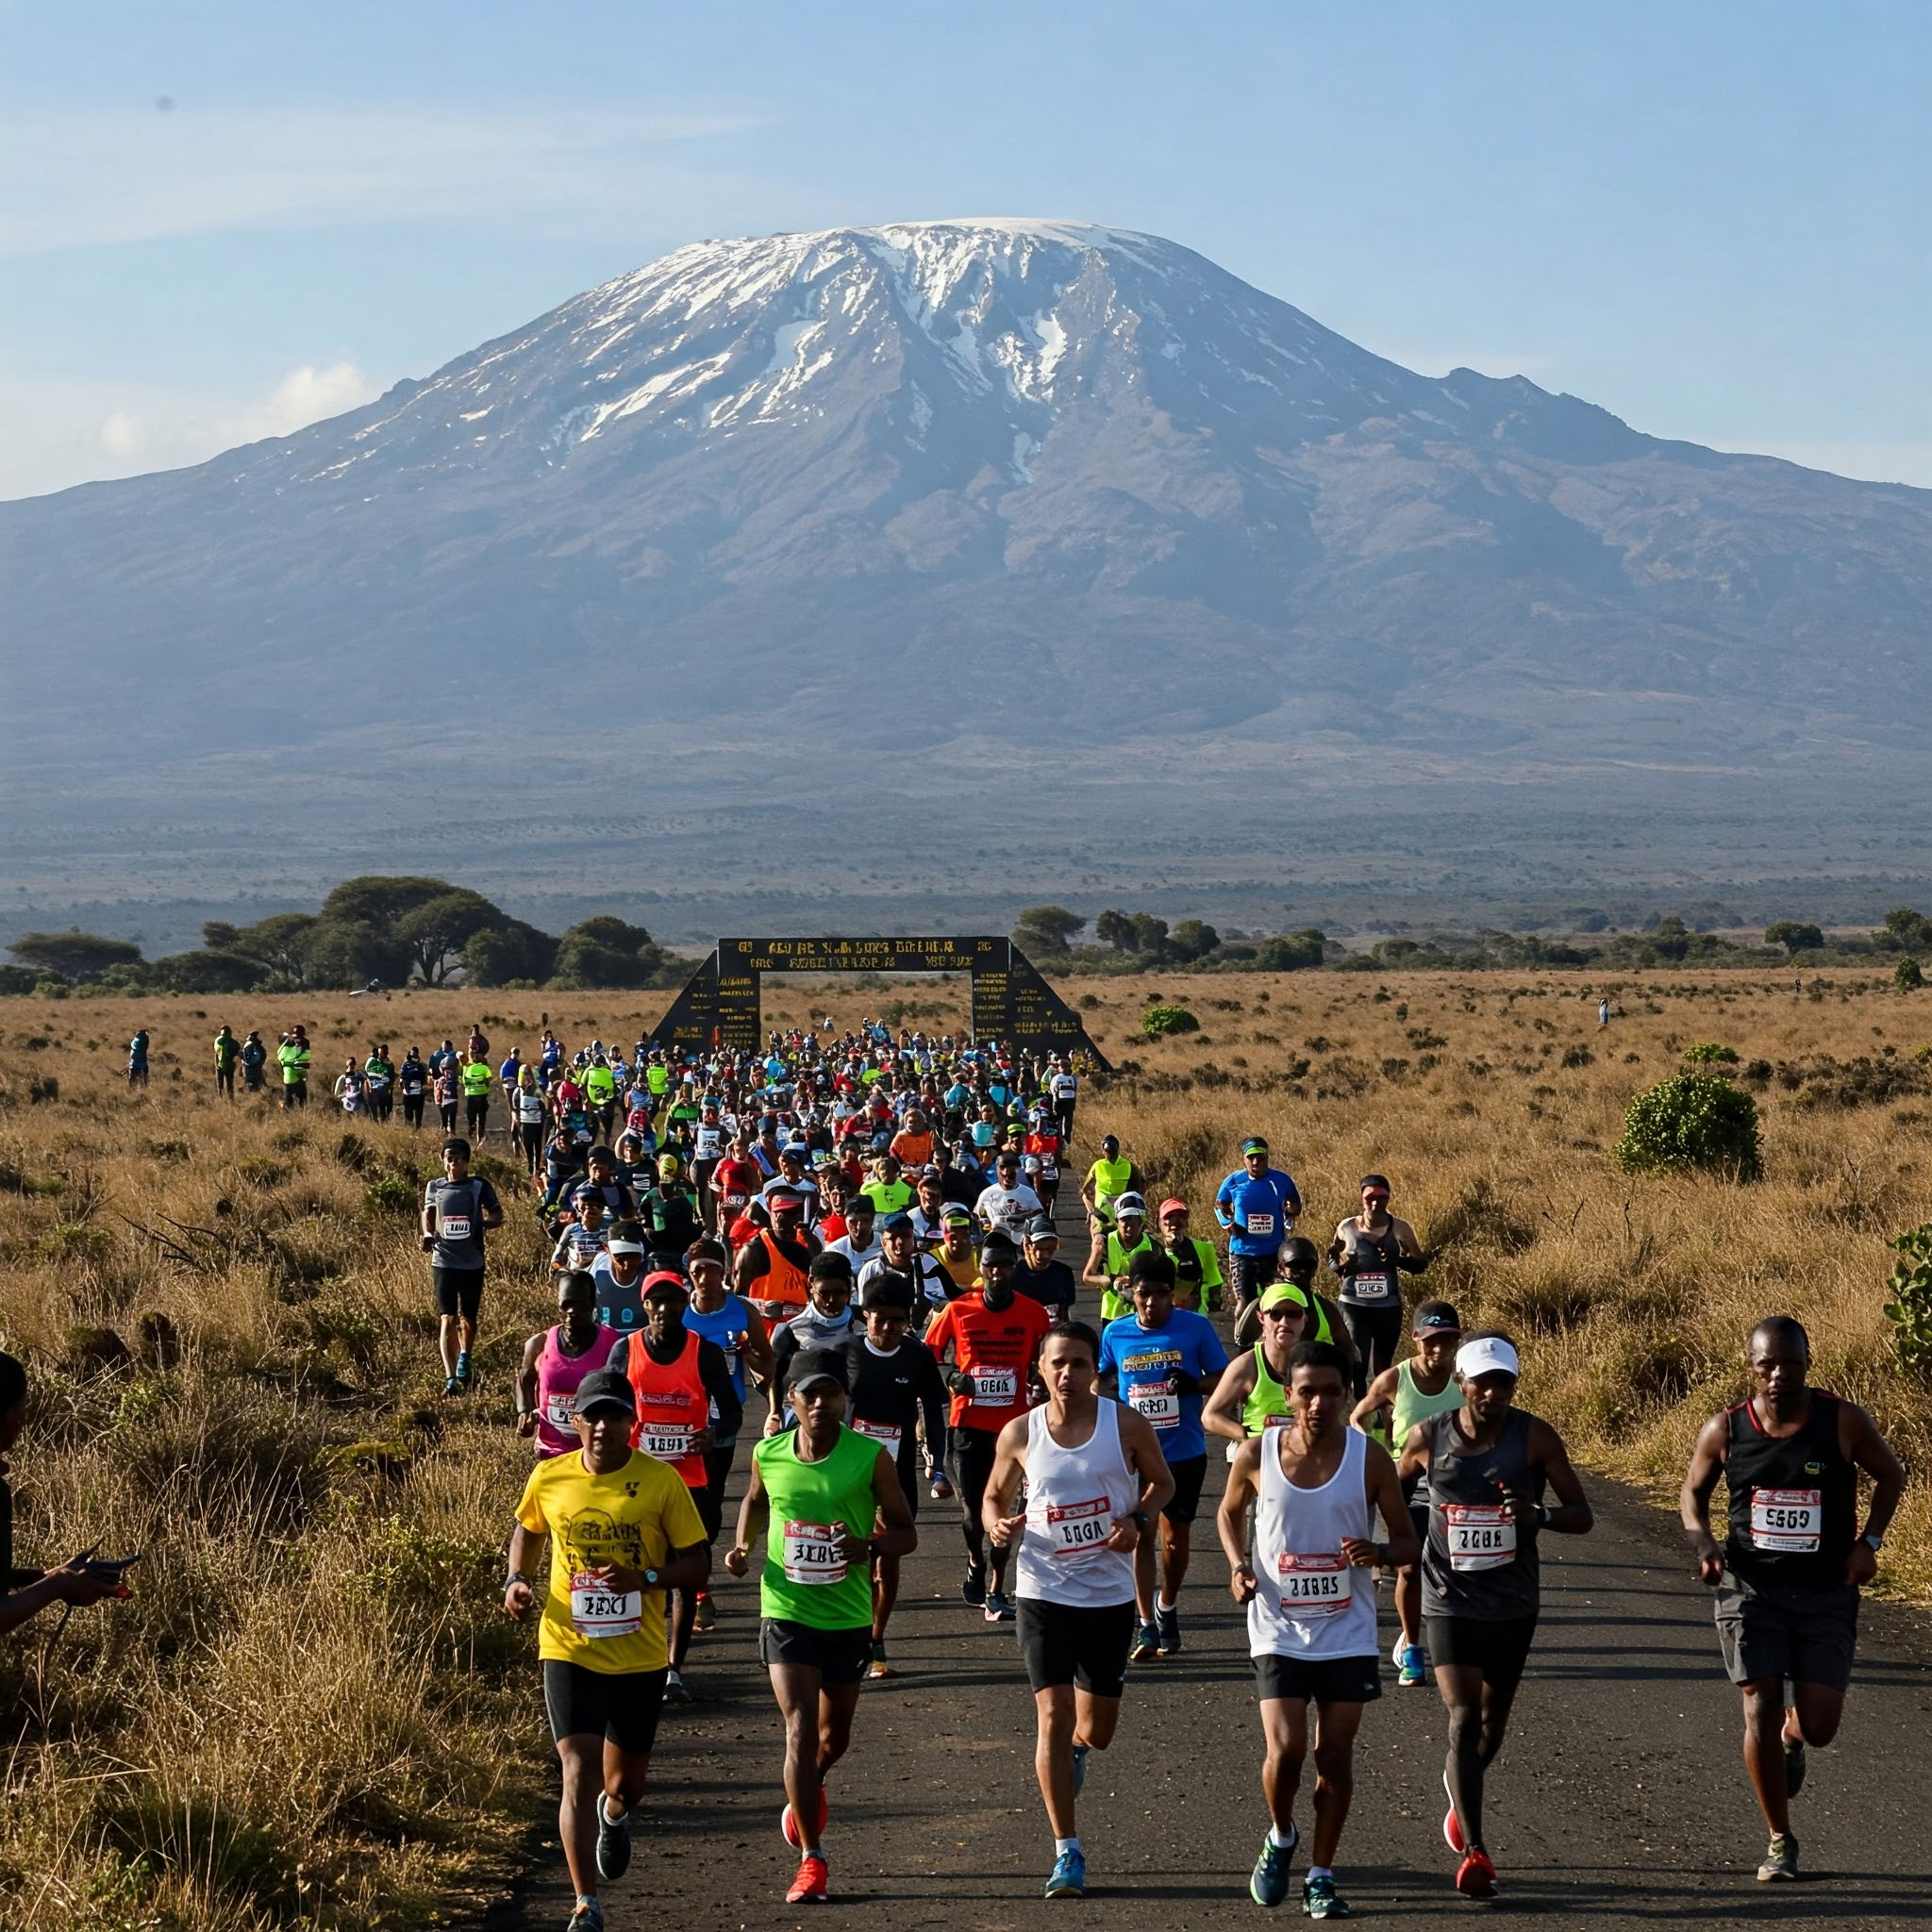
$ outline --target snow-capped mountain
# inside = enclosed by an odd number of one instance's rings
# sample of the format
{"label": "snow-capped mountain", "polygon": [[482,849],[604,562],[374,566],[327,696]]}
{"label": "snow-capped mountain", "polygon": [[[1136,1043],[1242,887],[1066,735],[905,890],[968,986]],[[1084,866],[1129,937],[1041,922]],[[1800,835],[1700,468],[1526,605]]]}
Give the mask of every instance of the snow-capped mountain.
{"label": "snow-capped mountain", "polygon": [[[1169,241],[1076,223],[1004,220],[930,223],[695,244],[600,287],[352,414],[177,472],[0,507],[10,617],[0,660],[25,838],[109,808],[71,794],[73,736],[103,713],[142,720],[109,781],[133,814],[192,798],[194,822],[287,812],[297,841],[369,817],[371,795],[341,776],[374,760],[488,761],[534,694],[545,719],[586,712],[638,754],[632,803],[699,758],[707,802],[836,794],[854,775],[824,749],[849,746],[872,787],[938,799],[982,771],[1053,792],[1074,842],[1100,829],[1128,763],[1178,812],[1213,812],[1198,778],[1218,770],[1254,805],[1362,784],[1424,809],[1431,784],[1497,784],[1559,807],[1577,775],[1821,772],[1840,793],[1862,759],[1924,751],[1932,496],[1650,439],[1588,403],[1465,371],[1429,379],[1379,358]],[[540,757],[492,778],[493,841],[538,819],[567,844],[600,788]]]}

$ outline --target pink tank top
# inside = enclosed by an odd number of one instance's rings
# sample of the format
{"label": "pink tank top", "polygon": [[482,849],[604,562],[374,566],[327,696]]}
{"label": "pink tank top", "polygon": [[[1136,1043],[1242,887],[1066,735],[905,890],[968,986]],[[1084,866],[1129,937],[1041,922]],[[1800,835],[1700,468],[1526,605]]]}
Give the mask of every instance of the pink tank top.
{"label": "pink tank top", "polygon": [[591,1346],[579,1356],[566,1356],[559,1347],[558,1326],[549,1329],[537,1366],[537,1454],[546,1457],[579,1448],[574,1423],[575,1394],[584,1376],[605,1367],[622,1335],[620,1330],[600,1326]]}

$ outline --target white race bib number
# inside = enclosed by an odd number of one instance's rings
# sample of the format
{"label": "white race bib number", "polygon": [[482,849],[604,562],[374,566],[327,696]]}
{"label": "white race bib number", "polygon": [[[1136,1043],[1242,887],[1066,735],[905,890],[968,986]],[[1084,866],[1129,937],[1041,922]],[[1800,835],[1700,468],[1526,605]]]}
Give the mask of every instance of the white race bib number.
{"label": "white race bib number", "polygon": [[1109,1502],[1105,1496],[1065,1505],[1048,1505],[1045,1510],[1044,1526],[1053,1556],[1058,1558],[1081,1557],[1103,1547],[1113,1527],[1113,1515]]}
{"label": "white race bib number", "polygon": [[440,1219],[440,1237],[446,1242],[460,1242],[470,1239],[472,1230],[472,1219],[468,1214],[460,1215],[445,1215]]}
{"label": "white race bib number", "polygon": [[644,1454],[662,1459],[676,1459],[689,1454],[692,1431],[687,1426],[655,1423],[647,1420],[641,1433],[639,1446]]}
{"label": "white race bib number", "polygon": [[1274,1231],[1274,1216],[1268,1212],[1251,1212],[1246,1215],[1244,1224],[1246,1232],[1252,1236],[1267,1236]]}
{"label": "white race bib number", "polygon": [[1158,1430],[1177,1428],[1180,1419],[1180,1398],[1158,1384],[1129,1385],[1127,1391],[1129,1405]]}
{"label": "white race bib number", "polygon": [[1753,1488],[1750,1509],[1751,1542],[1761,1552],[1787,1554],[1816,1554],[1821,1548],[1823,1510],[1822,1490],[1776,1490]]}
{"label": "white race bib number", "polygon": [[790,1520],[784,1525],[781,1562],[787,1580],[803,1585],[832,1585],[845,1580],[848,1565],[839,1547],[840,1531],[836,1526]]}
{"label": "white race bib number", "polygon": [[582,1572],[573,1575],[570,1594],[572,1622],[577,1632],[588,1639],[599,1640],[638,1634],[641,1627],[641,1592],[615,1592],[599,1587],[591,1576]]}
{"label": "white race bib number", "polygon": [[1340,1551],[1327,1553],[1282,1552],[1276,1559],[1276,1585],[1284,1611],[1302,1617],[1327,1616],[1346,1608],[1352,1601],[1352,1570]]}
{"label": "white race bib number", "polygon": [[1451,1566],[1455,1572],[1473,1572],[1504,1567],[1515,1561],[1518,1550],[1518,1528],[1506,1505],[1485,1506],[1443,1505],[1442,1511]]}
{"label": "white race bib number", "polygon": [[1392,1282],[1387,1274],[1358,1274],[1350,1279],[1350,1293],[1355,1300],[1366,1302],[1389,1298],[1392,1291]]}
{"label": "white race bib number", "polygon": [[850,1424],[855,1432],[883,1447],[890,1457],[896,1458],[901,1445],[903,1432],[900,1428],[855,1417]]}
{"label": "white race bib number", "polygon": [[574,1393],[551,1392],[546,1397],[544,1419],[553,1427],[568,1432],[573,1429],[575,1413],[575,1398]]}
{"label": "white race bib number", "polygon": [[1008,1369],[975,1369],[972,1372],[974,1384],[971,1406],[986,1407],[1011,1407],[1018,1399],[1018,1370]]}

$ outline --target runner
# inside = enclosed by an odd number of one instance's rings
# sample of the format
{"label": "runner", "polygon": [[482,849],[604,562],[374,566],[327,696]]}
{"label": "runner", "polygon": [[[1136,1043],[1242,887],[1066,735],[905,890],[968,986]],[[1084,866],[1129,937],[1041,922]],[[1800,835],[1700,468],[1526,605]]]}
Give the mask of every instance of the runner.
{"label": "runner", "polygon": [[1127,1191],[1112,1201],[1113,1223],[1104,1226],[1096,1221],[1082,1283],[1101,1290],[1100,1309],[1104,1324],[1132,1315],[1133,1309],[1127,1276],[1135,1260],[1160,1252],[1146,1225],[1146,1209],[1141,1194]]}
{"label": "runner", "polygon": [[1017,1243],[1025,1227],[1044,1212],[1044,1206],[1036,1191],[1021,1179],[1021,1156],[1012,1150],[1001,1150],[995,1161],[995,1181],[982,1191],[974,1207],[975,1214],[985,1230],[1000,1229]]}
{"label": "runner", "polygon": [[1100,1142],[1100,1152],[1082,1181],[1080,1193],[1096,1236],[1112,1227],[1115,1204],[1122,1194],[1141,1194],[1142,1181],[1135,1162],[1122,1157],[1119,1138],[1109,1133]]}
{"label": "runner", "polygon": [[[724,1245],[714,1237],[703,1237],[689,1249],[684,1265],[692,1284],[685,1326],[719,1346],[741,1406],[745,1395],[747,1369],[755,1385],[770,1398],[775,1398],[774,1357],[762,1321],[741,1297],[726,1291]],[[714,1406],[710,1417],[714,1443],[705,1454],[707,1486],[695,1496],[709,1542],[714,1544],[721,1531],[724,1491],[735,1458],[738,1429],[725,1431]],[[708,1590],[698,1592],[693,1628],[707,1632],[715,1626],[715,1608]]]}
{"label": "runner", "polygon": [[[839,1350],[862,1327],[851,1306],[856,1284],[850,1262],[843,1256],[827,1251],[814,1257],[808,1274],[808,1302],[804,1310],[772,1329],[771,1338],[775,1374],[782,1387],[791,1357],[802,1350]],[[781,1405],[774,1404],[767,1423],[767,1433],[775,1433],[785,1424]]]}
{"label": "runner", "polygon": [[1253,1135],[1241,1143],[1242,1166],[1226,1176],[1217,1191],[1215,1208],[1217,1223],[1229,1233],[1228,1253],[1239,1318],[1257,1300],[1261,1291],[1276,1277],[1281,1249],[1303,1208],[1293,1177],[1271,1165],[1268,1141]]}
{"label": "runner", "polygon": [[495,1074],[487,1058],[477,1055],[460,1065],[459,1079],[465,1102],[466,1130],[479,1141],[487,1140],[491,1098],[495,1083]]}
{"label": "runner", "polygon": [[[1510,1709],[1526,1663],[1540,1607],[1539,1536],[1543,1530],[1580,1536],[1592,1528],[1593,1516],[1559,1436],[1550,1424],[1512,1407],[1520,1368],[1517,1351],[1507,1338],[1491,1332],[1465,1338],[1456,1355],[1456,1375],[1462,1405],[1416,1424],[1403,1447],[1398,1468],[1406,1487],[1425,1478],[1429,1524],[1422,1557],[1424,1625],[1451,1733],[1443,1784],[1451,1804],[1442,1824],[1446,1843],[1460,1858],[1455,1886],[1468,1897],[1490,1898],[1497,1891],[1495,1868],[1483,1839],[1483,1797],[1486,1770],[1500,1751]],[[1559,1498],[1554,1510],[1541,1501],[1545,1483]]]}
{"label": "runner", "polygon": [[532,1335],[526,1341],[517,1380],[517,1424],[519,1436],[533,1440],[539,1458],[568,1453],[578,1445],[575,1424],[576,1391],[586,1376],[605,1367],[622,1336],[597,1320],[596,1285],[590,1274],[575,1272],[560,1276],[558,1285],[558,1324]]}
{"label": "runner", "polygon": [[[1385,1450],[1347,1425],[1349,1362],[1332,1344],[1304,1341],[1293,1347],[1288,1365],[1291,1421],[1274,1424],[1238,1452],[1216,1520],[1236,1604],[1245,1605],[1266,1749],[1262,1783],[1272,1824],[1251,1876],[1250,1896],[1266,1907],[1284,1902],[1298,1835],[1292,1812],[1308,1747],[1307,1704],[1315,1703],[1315,1834],[1302,1901],[1304,1914],[1320,1920],[1352,1915],[1334,1887],[1333,1864],[1353,1795],[1355,1741],[1365,1704],[1380,1697],[1374,1588],[1360,1571],[1417,1562],[1422,1544],[1408,1520],[1394,1465]],[[1372,1540],[1376,1516],[1391,1529],[1386,1545]]]}
{"label": "runner", "polygon": [[967,1605],[982,1607],[987,1623],[1010,1622],[1015,1614],[1005,1591],[1009,1550],[998,1544],[993,1549],[991,1588],[988,1583],[983,1503],[1002,1428],[1028,1407],[1028,1380],[1041,1339],[1051,1324],[1041,1304],[1016,1296],[1013,1283],[1018,1255],[1005,1235],[989,1235],[981,1251],[982,1280],[939,1310],[924,1339],[943,1368],[949,1349],[955,1363],[945,1379],[952,1395],[950,1416],[955,1483],[958,1495],[969,1561],[960,1594]]}
{"label": "runner", "polygon": [[1176,1600],[1190,1562],[1191,1536],[1206,1474],[1207,1451],[1202,1424],[1203,1398],[1210,1394],[1229,1361],[1211,1322],[1197,1313],[1174,1308],[1174,1262],[1163,1253],[1137,1255],[1127,1274],[1134,1312],[1109,1323],[1100,1338],[1099,1369],[1101,1392],[1121,1399],[1149,1422],[1158,1439],[1175,1488],[1161,1510],[1159,1542],[1150,1534],[1135,1550],[1135,1588],[1140,1628],[1129,1661],[1177,1655],[1183,1645]]}
{"label": "runner", "polygon": [[242,1074],[243,1090],[251,1093],[261,1093],[265,1088],[265,1070],[268,1053],[258,1030],[251,1030],[241,1049],[240,1059]]}
{"label": "runner", "polygon": [[871,1658],[871,1558],[909,1555],[917,1546],[916,1528],[890,1455],[843,1424],[847,1400],[841,1357],[808,1350],[793,1358],[788,1393],[800,1419],[798,1428],[758,1443],[726,1567],[735,1577],[748,1574],[750,1550],[762,1535],[767,1542],[760,1580],[760,1650],[786,1728],[784,1836],[802,1857],[787,1903],[824,1900],[828,1895],[828,1867],[822,1841],[828,1812],[824,1778],[848,1749],[859,1690]]}
{"label": "runner", "polygon": [[1369,1381],[1392,1366],[1402,1333],[1400,1272],[1421,1273],[1428,1264],[1411,1225],[1388,1212],[1391,1189],[1386,1176],[1371,1173],[1360,1183],[1361,1211],[1340,1222],[1329,1250],[1330,1266],[1341,1279],[1341,1307],[1357,1351],[1355,1399],[1360,1402]]}
{"label": "runner", "polygon": [[514,1085],[508,1090],[507,1097],[515,1143],[525,1158],[527,1172],[533,1181],[542,1169],[547,1110],[543,1094],[538,1085],[534,1068],[526,1064],[519,1067]]}
{"label": "runner", "polygon": [[1058,1125],[1063,1145],[1071,1148],[1079,1088],[1079,1076],[1056,1054],[1050,1057],[1047,1090]]}
{"label": "runner", "polygon": [[[608,1358],[610,1369],[625,1375],[636,1400],[632,1445],[671,1465],[692,1493],[701,1526],[708,1506],[697,1499],[708,1479],[707,1455],[715,1445],[712,1417],[718,1429],[734,1439],[742,1421],[742,1404],[720,1347],[685,1325],[686,1294],[681,1276],[667,1271],[650,1274],[644,1285],[645,1325],[640,1332],[618,1341]],[[664,1699],[682,1705],[691,1701],[681,1675],[693,1629],[698,1585],[674,1588],[671,1598],[671,1630]]]}
{"label": "runner", "polygon": [[[1323,1256],[1312,1241],[1298,1235],[1290,1237],[1283,1244],[1277,1257],[1280,1283],[1299,1288],[1311,1325],[1305,1338],[1333,1342],[1350,1356],[1352,1374],[1356,1350],[1338,1306],[1316,1291],[1315,1282],[1323,1268]],[[1258,1302],[1243,1304],[1233,1324],[1233,1340],[1238,1347],[1248,1347],[1259,1337]]]}
{"label": "runner", "polygon": [[373,1043],[364,1066],[368,1103],[372,1118],[385,1124],[392,1117],[396,1069],[390,1056],[387,1042]]}
{"label": "runner", "polygon": [[401,1098],[405,1122],[413,1131],[424,1127],[429,1076],[417,1047],[410,1046],[398,1069],[397,1083]]}
{"label": "runner", "polygon": [[[1234,1358],[1203,1407],[1203,1429],[1228,1440],[1227,1461],[1234,1461],[1238,1445],[1292,1419],[1287,1392],[1290,1357],[1304,1340],[1332,1343],[1337,1341],[1341,1322],[1322,1314],[1319,1300],[1291,1282],[1276,1282],[1264,1291],[1257,1308],[1261,1340]],[[1311,1324],[1311,1305],[1317,1309]]]}
{"label": "runner", "polygon": [[150,1077],[150,1035],[147,1028],[138,1028],[129,1042],[126,1071],[126,1083],[130,1089],[138,1087],[143,1090],[148,1089]]}
{"label": "runner", "polygon": [[[1047,1330],[1038,1366],[1046,1401],[1003,1426],[983,1505],[983,1524],[998,1553],[1017,1549],[1017,1632],[1036,1706],[1035,1772],[1055,1840],[1055,1862],[1043,1894],[1049,1899],[1084,1896],[1086,1868],[1075,1807],[1091,1752],[1108,1748],[1116,1733],[1134,1620],[1135,1553],[1174,1487],[1155,1430],[1133,1409],[1096,1393],[1099,1339],[1088,1324],[1063,1322]],[[1024,1512],[1011,1514],[1023,1481],[1027,1491]]]}
{"label": "runner", "polygon": [[[801,1194],[788,1187],[775,1187],[766,1197],[765,1204],[772,1217],[772,1227],[749,1229],[735,1263],[734,1285],[753,1304],[768,1324],[789,1320],[806,1307],[808,1269],[821,1249],[815,1236],[799,1225],[803,1204]],[[740,1240],[734,1229],[732,1241]]]}
{"label": "runner", "polygon": [[[1767,1882],[1799,1878],[1799,1845],[1790,1827],[1789,1805],[1806,1782],[1806,1746],[1827,1746],[1838,1733],[1854,1662],[1860,1588],[1875,1575],[1877,1555],[1903,1491],[1904,1468],[1865,1409],[1808,1385],[1810,1356],[1807,1333],[1794,1318],[1774,1315],[1758,1324],[1748,1340],[1745,1358],[1756,1391],[1748,1401],[1710,1419],[1700,1434],[1683,1486],[1679,1511],[1698,1559],[1699,1580],[1716,1591],[1715,1614],[1726,1670],[1743,1696],[1745,1765],[1772,1838],[1757,1877]],[[1710,1499],[1721,1477],[1728,1487],[1728,1540],[1720,1546],[1710,1524]],[[1859,1471],[1874,1485],[1862,1534],[1856,1527]]]}
{"label": "runner", "polygon": [[[904,1212],[889,1217],[878,1230],[880,1255],[858,1271],[857,1289],[862,1300],[870,1281],[885,1272],[906,1276],[912,1283],[920,1324],[956,1293],[954,1278],[936,1257],[921,1250],[917,1243],[916,1231],[912,1216]],[[968,1278],[967,1287],[976,1278],[976,1258],[974,1275]]]}
{"label": "runner", "polygon": [[604,1932],[598,1880],[615,1881],[629,1868],[632,1814],[643,1795],[663,1692],[666,1660],[664,1593],[667,1589],[695,1590],[708,1578],[709,1556],[689,1491],[669,1467],[630,1448],[635,1399],[625,1377],[606,1370],[586,1376],[577,1392],[578,1453],[539,1460],[525,1488],[510,1542],[504,1602],[505,1614],[521,1622],[538,1601],[533,1576],[541,1541],[547,1535],[551,1549],[539,1643],[546,1708],[563,1772],[558,1830],[576,1899],[568,1932]]}
{"label": "runner", "polygon": [[445,1396],[467,1392],[472,1380],[471,1353],[475,1345],[486,1264],[484,1231],[502,1225],[504,1209],[490,1180],[469,1174],[470,1142],[455,1136],[442,1144],[443,1175],[425,1184],[420,1228],[421,1247],[431,1256],[431,1275],[440,1323],[439,1347],[446,1376],[442,1391]]}
{"label": "runner", "polygon": [[1053,1220],[1043,1217],[1035,1220],[1025,1230],[1021,1261],[1014,1279],[1017,1291],[1041,1303],[1054,1322],[1063,1323],[1072,1319],[1078,1287],[1070,1264],[1058,1258],[1060,1238]]}
{"label": "runner", "polygon": [[[1410,1324],[1415,1354],[1375,1377],[1351,1414],[1349,1423],[1387,1447],[1406,1444],[1415,1424],[1461,1405],[1461,1393],[1455,1378],[1455,1358],[1461,1341],[1460,1319],[1453,1306],[1440,1299],[1420,1303]],[[1421,1569],[1419,1559],[1398,1568],[1394,1594],[1400,1628],[1393,1655],[1401,1687],[1416,1687],[1426,1683],[1425,1654],[1423,1643]],[[1410,1512],[1419,1539],[1426,1536],[1426,1510],[1411,1505]]]}
{"label": "runner", "polygon": [[951,1286],[943,1293],[948,1301],[971,1288],[979,1278],[979,1259],[975,1241],[977,1225],[970,1208],[952,1202],[941,1212],[942,1240],[932,1257]]}
{"label": "runner", "polygon": [[[873,1272],[864,1292],[863,1331],[846,1340],[842,1351],[850,1397],[849,1426],[881,1445],[892,1458],[908,1511],[916,1518],[920,1488],[918,1431],[923,1420],[929,1478],[943,1470],[946,1442],[946,1390],[929,1348],[908,1332],[917,1303],[912,1280],[902,1273]],[[870,1678],[891,1676],[886,1651],[886,1631],[898,1593],[901,1563],[896,1556],[880,1556],[873,1561]]]}
{"label": "runner", "polygon": [[1159,1244],[1175,1263],[1175,1305],[1182,1309],[1211,1315],[1218,1307],[1224,1277],[1214,1242],[1192,1237],[1189,1232],[1191,1209],[1185,1201],[1175,1196],[1162,1200],[1157,1211]]}

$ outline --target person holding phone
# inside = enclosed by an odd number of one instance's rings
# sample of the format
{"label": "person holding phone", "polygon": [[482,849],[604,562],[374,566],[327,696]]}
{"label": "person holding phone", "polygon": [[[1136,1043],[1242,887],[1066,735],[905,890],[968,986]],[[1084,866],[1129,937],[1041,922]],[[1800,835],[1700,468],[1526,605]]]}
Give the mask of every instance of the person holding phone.
{"label": "person holding phone", "polygon": [[49,1605],[91,1606],[109,1597],[126,1598],[129,1592],[123,1579],[125,1570],[139,1557],[100,1561],[88,1553],[51,1570],[16,1567],[13,1560],[12,1497],[5,1455],[14,1446],[25,1425],[28,1401],[28,1381],[24,1364],[11,1355],[0,1353],[0,1635],[20,1627]]}

